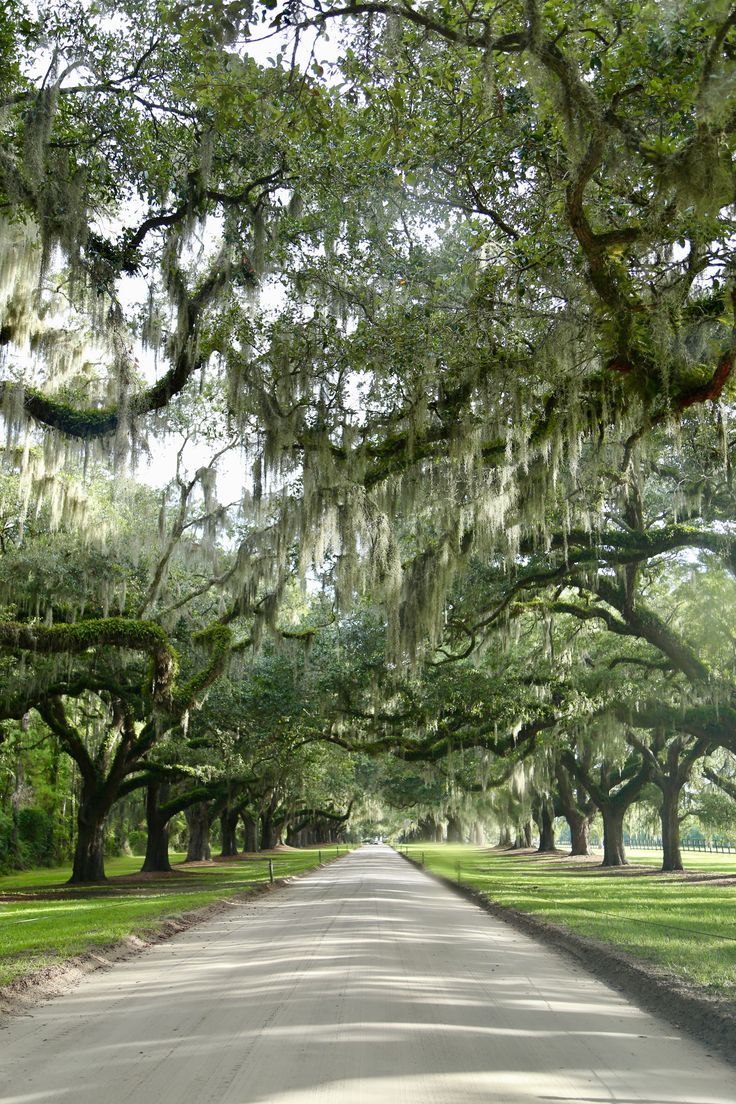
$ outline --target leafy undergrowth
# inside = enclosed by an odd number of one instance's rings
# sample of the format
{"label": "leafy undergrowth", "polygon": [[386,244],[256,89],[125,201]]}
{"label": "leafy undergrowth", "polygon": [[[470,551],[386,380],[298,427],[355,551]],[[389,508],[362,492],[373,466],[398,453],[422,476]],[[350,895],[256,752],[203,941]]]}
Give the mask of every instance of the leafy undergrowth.
{"label": "leafy undergrowth", "polygon": [[598,865],[601,859],[583,860],[525,852],[515,853],[465,845],[414,845],[407,848],[410,857],[420,861],[423,855],[427,869],[482,892],[488,899],[618,948],[635,957],[660,966],[720,996],[736,1000],[736,856],[699,854],[685,856],[685,876],[657,872],[657,852],[629,852],[630,867],[606,871]]}
{"label": "leafy undergrowth", "polygon": [[[251,890],[269,880],[268,858],[272,858],[275,879],[296,875],[318,866],[321,854],[323,861],[336,857],[338,850],[334,845],[321,849],[267,852],[257,858],[236,859],[195,866],[175,866],[172,874],[137,875],[142,861],[139,856],[107,860],[108,882],[82,887],[65,884],[70,874],[69,867],[28,871],[0,878],[0,986],[7,985],[46,967],[59,964],[72,957],[134,936],[159,932],[165,923],[187,912]],[[338,851],[343,855],[347,849],[343,844]],[[173,855],[174,864],[184,857]]]}

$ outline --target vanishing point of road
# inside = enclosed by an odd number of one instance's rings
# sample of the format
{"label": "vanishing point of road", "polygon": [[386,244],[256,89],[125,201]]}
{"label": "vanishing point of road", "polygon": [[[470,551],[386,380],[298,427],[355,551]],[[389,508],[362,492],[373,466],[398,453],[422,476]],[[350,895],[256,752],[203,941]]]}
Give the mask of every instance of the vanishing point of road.
{"label": "vanishing point of road", "polygon": [[132,959],[87,977],[74,992],[45,1004],[0,1031],[0,1104],[443,1104],[617,1103],[624,1104],[735,1104],[736,1072],[571,963],[476,908],[383,846],[364,848],[280,890],[226,912]]}

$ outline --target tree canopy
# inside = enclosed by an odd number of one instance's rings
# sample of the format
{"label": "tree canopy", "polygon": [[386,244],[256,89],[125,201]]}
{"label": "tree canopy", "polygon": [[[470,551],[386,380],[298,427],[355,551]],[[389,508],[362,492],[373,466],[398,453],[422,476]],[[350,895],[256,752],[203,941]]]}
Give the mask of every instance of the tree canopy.
{"label": "tree canopy", "polygon": [[[185,793],[209,803],[209,817],[294,817],[341,818],[357,763],[384,793],[413,792],[443,790],[445,814],[459,818],[460,793],[499,820],[566,807],[572,822],[598,808],[610,832],[605,861],[623,861],[622,817],[643,792],[659,791],[667,862],[676,865],[678,812],[704,756],[735,753],[736,692],[730,626],[736,556],[731,456],[736,322],[735,272],[736,10],[722,0],[589,4],[577,0],[339,4],[51,0],[32,7],[15,0],[0,30],[0,327],[5,479],[0,580],[0,714],[17,727],[32,709],[85,777],[99,873],[100,835],[112,804],[139,787],[170,787],[164,805],[181,814]],[[366,767],[365,755],[429,764],[423,785]],[[83,746],[74,710],[94,718],[98,750]],[[275,657],[279,647],[305,651],[302,668]],[[136,470],[160,487],[147,491],[129,475]],[[206,732],[189,715],[201,706]]]}

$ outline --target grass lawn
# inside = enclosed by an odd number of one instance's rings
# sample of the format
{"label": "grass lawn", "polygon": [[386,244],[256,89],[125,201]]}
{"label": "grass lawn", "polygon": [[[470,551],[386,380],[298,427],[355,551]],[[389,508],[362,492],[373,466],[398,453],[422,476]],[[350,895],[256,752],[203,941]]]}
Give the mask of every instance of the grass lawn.
{"label": "grass lawn", "polygon": [[446,845],[418,844],[407,847],[411,857],[421,860],[422,853],[428,869],[458,881],[479,890],[494,902],[523,911],[608,944],[614,944],[632,955],[664,967],[718,995],[736,1000],[736,855],[692,853],[684,856],[688,877],[655,872],[662,853],[629,851],[630,866],[617,871],[605,871],[594,863],[564,857],[496,851],[470,845]]}
{"label": "grass lawn", "polygon": [[[0,987],[40,969],[129,936],[157,931],[163,923],[186,912],[252,889],[269,878],[267,858],[272,858],[275,878],[301,873],[318,865],[320,853],[317,848],[269,853],[258,859],[235,859],[197,867],[175,868],[174,874],[150,875],[135,879],[143,860],[138,856],[106,860],[107,883],[86,887],[71,887],[65,884],[71,868],[39,869],[0,877]],[[324,861],[337,855],[335,846],[326,846],[321,853]],[[172,855],[173,864],[182,860],[184,855]],[[342,855],[348,850],[343,844],[339,850]]]}

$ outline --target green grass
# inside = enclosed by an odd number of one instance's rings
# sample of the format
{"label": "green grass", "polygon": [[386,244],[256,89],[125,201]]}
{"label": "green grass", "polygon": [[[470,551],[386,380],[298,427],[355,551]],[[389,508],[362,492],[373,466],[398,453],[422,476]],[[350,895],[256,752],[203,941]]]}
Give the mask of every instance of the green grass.
{"label": "green grass", "polygon": [[[112,881],[89,887],[71,887],[66,884],[71,868],[41,869],[0,877],[0,987],[53,964],[57,964],[78,954],[134,936],[157,931],[167,921],[189,911],[250,890],[269,879],[267,856],[257,860],[235,860],[195,868],[179,869],[169,875],[149,876],[141,882],[119,882],[114,879],[135,875],[143,862],[139,856],[107,860],[106,871]],[[316,848],[272,854],[275,878],[303,873],[318,864],[320,851]],[[335,846],[322,848],[323,861],[335,856]],[[184,858],[180,855],[173,855],[173,863]]]}
{"label": "green grass", "polygon": [[[636,957],[654,963],[718,995],[736,1000],[736,856],[699,854],[685,856],[686,870],[701,873],[707,880],[693,881],[655,872],[660,855],[653,851],[628,853],[632,865],[620,872],[608,872],[595,865],[561,857],[499,852],[469,845],[417,845],[409,845],[409,855],[419,860],[423,852],[427,868],[454,880],[459,880],[498,903],[535,915],[546,921],[619,948]],[[734,877],[733,884],[715,885],[711,879]]]}

